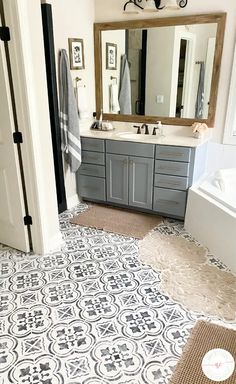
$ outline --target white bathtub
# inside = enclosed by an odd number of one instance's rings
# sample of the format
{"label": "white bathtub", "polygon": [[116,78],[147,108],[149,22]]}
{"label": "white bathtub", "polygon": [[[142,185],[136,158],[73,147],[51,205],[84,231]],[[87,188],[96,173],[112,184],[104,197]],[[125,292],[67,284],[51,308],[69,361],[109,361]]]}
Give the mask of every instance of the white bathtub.
{"label": "white bathtub", "polygon": [[236,168],[233,169],[221,170],[212,175],[208,176],[200,185],[191,187],[188,194],[188,199],[185,220],[185,229],[189,232],[200,242],[209,248],[213,255],[218,258],[236,273]]}

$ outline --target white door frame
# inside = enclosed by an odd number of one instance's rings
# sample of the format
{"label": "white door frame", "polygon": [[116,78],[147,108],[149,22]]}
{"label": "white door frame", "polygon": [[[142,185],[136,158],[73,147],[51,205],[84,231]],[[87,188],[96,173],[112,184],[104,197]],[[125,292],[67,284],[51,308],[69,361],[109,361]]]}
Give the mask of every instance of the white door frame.
{"label": "white door frame", "polygon": [[61,235],[59,226],[52,146],[50,124],[44,51],[40,1],[24,0],[3,0],[6,23],[10,29],[11,39],[8,44],[9,50],[18,124],[19,129],[23,134],[22,156],[29,212],[32,217],[33,223],[31,230],[34,253],[44,254],[57,247],[61,244]]}
{"label": "white door frame", "polygon": [[192,84],[193,79],[194,65],[194,57],[195,53],[196,37],[193,33],[183,30],[178,30],[178,27],[176,27],[175,37],[173,58],[172,77],[172,86],[171,97],[170,112],[170,116],[175,116],[177,94],[178,76],[179,66],[175,63],[179,63],[180,47],[181,40],[187,40],[186,55],[183,84],[183,90],[182,103],[184,106],[181,115],[182,118],[189,117],[190,106],[191,98],[191,88],[188,84]]}
{"label": "white door frame", "polygon": [[[24,218],[26,215],[26,204],[23,187],[23,183],[19,157],[20,156],[18,144],[14,143],[13,136],[16,132],[16,126],[14,116],[13,103],[10,85],[9,70],[7,63],[7,54],[4,41],[0,41],[0,91],[1,95],[0,112],[1,119],[0,138],[0,241],[4,244],[21,250],[28,253],[30,249],[30,242],[28,228],[24,223]],[[0,15],[0,27],[2,27],[2,15]]]}

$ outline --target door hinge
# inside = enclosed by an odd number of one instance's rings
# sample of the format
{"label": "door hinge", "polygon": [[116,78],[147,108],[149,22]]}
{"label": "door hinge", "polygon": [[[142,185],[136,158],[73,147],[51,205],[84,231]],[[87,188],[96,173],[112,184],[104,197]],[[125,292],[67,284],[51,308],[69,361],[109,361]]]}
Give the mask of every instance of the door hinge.
{"label": "door hinge", "polygon": [[24,218],[24,225],[32,225],[32,217],[30,215],[26,215]]}
{"label": "door hinge", "polygon": [[0,28],[0,40],[5,41],[10,41],[10,31],[9,27],[3,26],[1,27]]}
{"label": "door hinge", "polygon": [[14,132],[13,135],[13,139],[14,143],[20,144],[18,143],[23,143],[23,139],[22,134],[21,132]]}

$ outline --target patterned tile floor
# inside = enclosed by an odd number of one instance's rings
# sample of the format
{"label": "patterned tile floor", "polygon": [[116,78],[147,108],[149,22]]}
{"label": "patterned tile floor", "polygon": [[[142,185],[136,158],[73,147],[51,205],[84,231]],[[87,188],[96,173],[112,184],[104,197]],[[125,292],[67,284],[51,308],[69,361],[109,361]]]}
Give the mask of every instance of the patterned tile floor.
{"label": "patterned tile floor", "polygon": [[[87,208],[82,204],[60,216],[61,229],[65,242],[62,250],[45,256],[30,255],[19,252],[7,247],[0,247],[0,383],[29,384],[167,384],[191,330],[197,320],[205,316],[188,311],[159,291],[160,274],[138,261],[138,241],[134,239],[107,233],[89,228],[85,228],[70,224],[68,219]],[[194,241],[184,230],[181,222],[167,220],[156,229],[162,233],[183,236],[190,241]],[[209,254],[209,262],[220,268],[226,268]],[[207,320],[222,323],[217,318]]]}

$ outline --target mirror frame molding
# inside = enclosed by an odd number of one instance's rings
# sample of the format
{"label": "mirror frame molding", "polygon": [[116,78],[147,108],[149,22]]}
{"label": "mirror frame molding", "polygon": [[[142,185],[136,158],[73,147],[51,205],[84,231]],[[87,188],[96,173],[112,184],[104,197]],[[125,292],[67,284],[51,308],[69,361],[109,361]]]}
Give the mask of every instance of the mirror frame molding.
{"label": "mirror frame molding", "polygon": [[195,24],[216,23],[217,25],[216,43],[214,60],[212,78],[208,117],[207,119],[183,118],[156,116],[132,115],[124,115],[103,113],[103,118],[107,120],[131,122],[137,122],[154,123],[158,120],[161,120],[163,124],[176,125],[183,125],[190,126],[196,121],[205,123],[210,127],[214,126],[216,104],[219,81],[221,60],[222,55],[226,18],[226,13],[214,13],[210,14],[199,14],[188,16],[166,17],[162,18],[135,20],[131,20],[114,22],[94,23],[94,42],[95,64],[95,76],[96,98],[96,110],[97,118],[99,118],[102,107],[103,94],[102,85],[102,52],[101,48],[102,38],[102,31],[125,29],[129,28],[134,29],[140,29],[144,28],[172,26]]}

